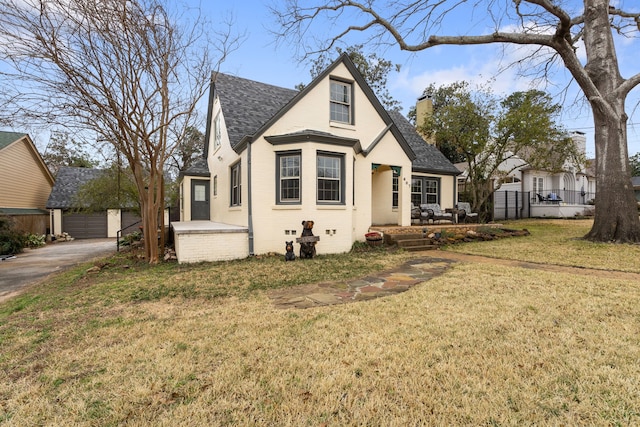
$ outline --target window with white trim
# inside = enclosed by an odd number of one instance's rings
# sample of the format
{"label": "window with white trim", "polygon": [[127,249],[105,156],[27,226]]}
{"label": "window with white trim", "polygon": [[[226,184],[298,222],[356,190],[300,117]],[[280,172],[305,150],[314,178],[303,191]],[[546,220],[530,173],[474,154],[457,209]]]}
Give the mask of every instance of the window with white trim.
{"label": "window with white trim", "polygon": [[394,169],[393,171],[392,186],[392,208],[398,208],[399,202],[399,176],[398,172]]}
{"label": "window with white trim", "polygon": [[412,189],[411,198],[413,206],[418,206],[421,204],[431,204],[440,203],[439,194],[440,180],[436,178],[424,177],[413,177],[411,189]]}
{"label": "window with white trim", "polygon": [[535,177],[534,175],[533,180],[533,191],[534,195],[537,194],[543,195],[544,191],[544,178],[542,177]]}
{"label": "window with white trim", "polygon": [[340,154],[319,152],[317,155],[317,202],[320,204],[344,204],[344,156]]}
{"label": "window with white trim", "polygon": [[341,123],[352,124],[352,84],[336,80],[330,80],[330,120]]}
{"label": "window with white trim", "polygon": [[276,187],[278,204],[299,204],[301,201],[301,153],[297,151],[295,152],[287,152],[277,153],[276,157],[277,161],[277,178]]}

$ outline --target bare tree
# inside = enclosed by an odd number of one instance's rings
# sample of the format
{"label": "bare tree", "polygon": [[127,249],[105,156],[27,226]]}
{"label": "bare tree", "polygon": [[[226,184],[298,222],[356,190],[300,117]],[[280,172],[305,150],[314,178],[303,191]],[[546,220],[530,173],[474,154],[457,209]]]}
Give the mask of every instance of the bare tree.
{"label": "bare tree", "polygon": [[[640,83],[640,72],[626,79],[621,76],[614,36],[615,31],[623,37],[637,37],[640,33],[640,14],[608,5],[610,0],[583,0],[582,7],[576,9],[575,2],[552,0],[501,0],[468,2],[456,0],[428,1],[375,1],[334,0],[303,3],[297,0],[288,0],[278,9],[272,9],[282,29],[276,34],[280,39],[301,40],[312,40],[314,25],[321,25],[322,34],[335,29],[319,46],[301,46],[305,55],[326,51],[351,34],[361,32],[368,36],[368,42],[397,44],[404,51],[417,52],[441,45],[473,45],[499,43],[533,46],[536,50],[525,59],[535,60],[545,73],[555,65],[565,66],[581,89],[593,112],[595,132],[597,197],[595,221],[586,238],[596,241],[640,242],[640,222],[632,189],[627,144],[627,115],[625,111],[625,101],[630,91]],[[436,35],[448,26],[454,13],[458,28],[461,22],[468,22],[468,29],[479,28],[478,35]],[[582,63],[577,53],[580,43],[584,44],[586,63]],[[492,22],[493,29],[482,26],[488,20]],[[502,30],[508,25],[516,30],[512,31]]]}
{"label": "bare tree", "polygon": [[216,40],[209,40],[208,27],[196,9],[173,9],[163,0],[0,0],[0,62],[0,84],[4,89],[0,95],[4,114],[9,113],[13,122],[37,123],[52,123],[87,132],[93,140],[110,144],[118,156],[122,155],[129,167],[138,192],[143,221],[144,240],[147,259],[151,263],[157,263],[164,238],[158,239],[158,230],[164,230],[164,168],[189,126],[198,101],[207,90],[214,61],[219,64],[238,43],[240,38],[231,36],[231,22],[222,27],[225,31],[215,34]]}

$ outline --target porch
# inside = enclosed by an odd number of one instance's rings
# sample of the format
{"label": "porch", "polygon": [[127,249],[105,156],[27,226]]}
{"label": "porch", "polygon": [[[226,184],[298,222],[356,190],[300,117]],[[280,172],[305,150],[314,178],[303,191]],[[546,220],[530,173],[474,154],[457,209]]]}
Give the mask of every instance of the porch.
{"label": "porch", "polygon": [[494,192],[494,220],[516,219],[523,218],[570,218],[578,216],[591,216],[594,212],[593,201],[595,197],[595,193],[580,191],[572,191],[561,189],[551,189],[541,193],[501,190]]}
{"label": "porch", "polygon": [[173,222],[171,226],[174,234],[174,238],[176,255],[179,263],[190,263],[208,261],[222,261],[249,257],[249,248],[248,237],[249,231],[247,227],[233,225],[209,221],[201,220],[199,221]]}

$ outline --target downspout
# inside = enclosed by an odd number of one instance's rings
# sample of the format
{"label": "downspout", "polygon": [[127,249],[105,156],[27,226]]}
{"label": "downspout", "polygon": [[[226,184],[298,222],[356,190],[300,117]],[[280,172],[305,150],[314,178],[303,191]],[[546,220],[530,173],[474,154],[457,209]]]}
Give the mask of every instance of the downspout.
{"label": "downspout", "polygon": [[254,250],[254,233],[252,217],[252,172],[252,151],[251,149],[252,145],[250,140],[247,145],[247,182],[248,200],[247,204],[248,210],[248,233],[249,253],[250,257],[255,255]]}

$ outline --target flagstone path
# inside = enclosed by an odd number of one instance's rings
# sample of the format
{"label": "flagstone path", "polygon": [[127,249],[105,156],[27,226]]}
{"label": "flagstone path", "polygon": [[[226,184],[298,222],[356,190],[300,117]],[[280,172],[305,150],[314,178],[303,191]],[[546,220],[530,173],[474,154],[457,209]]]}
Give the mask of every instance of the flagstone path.
{"label": "flagstone path", "polygon": [[395,294],[406,291],[417,284],[427,281],[442,274],[452,265],[458,262],[489,263],[498,266],[508,266],[582,275],[640,281],[640,274],[629,272],[615,271],[535,263],[500,259],[495,258],[444,251],[425,251],[415,258],[392,270],[383,271],[361,278],[342,281],[299,286],[273,291],[269,295],[276,307],[283,308],[306,308],[362,301]]}

